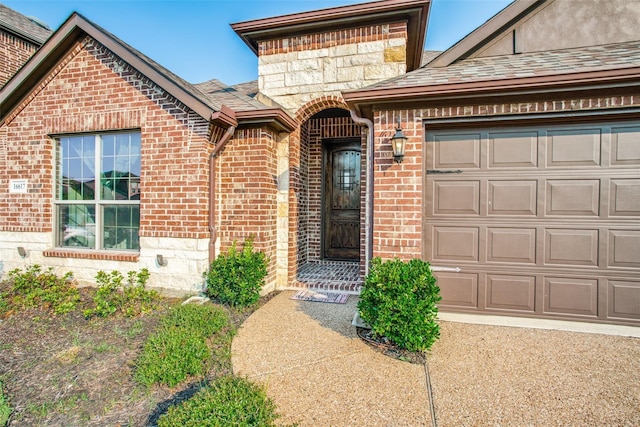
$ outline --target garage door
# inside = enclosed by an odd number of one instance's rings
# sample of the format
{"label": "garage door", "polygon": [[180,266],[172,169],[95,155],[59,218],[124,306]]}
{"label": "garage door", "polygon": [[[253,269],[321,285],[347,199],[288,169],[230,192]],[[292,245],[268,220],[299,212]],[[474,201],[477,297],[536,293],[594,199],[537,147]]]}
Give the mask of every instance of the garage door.
{"label": "garage door", "polygon": [[436,273],[443,298],[441,311],[476,312],[640,325],[640,122],[630,123],[505,128],[447,131],[426,131],[424,243],[425,257],[434,266],[444,268]]}

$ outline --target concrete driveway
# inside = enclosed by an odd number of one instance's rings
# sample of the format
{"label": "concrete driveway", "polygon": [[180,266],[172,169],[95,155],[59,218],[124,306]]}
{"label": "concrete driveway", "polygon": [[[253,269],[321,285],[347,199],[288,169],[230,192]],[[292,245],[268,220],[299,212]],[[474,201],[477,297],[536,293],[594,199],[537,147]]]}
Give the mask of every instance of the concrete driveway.
{"label": "concrete driveway", "polygon": [[640,339],[600,334],[482,325],[442,321],[440,338],[430,351],[426,366],[396,360],[378,353],[359,339],[351,323],[358,297],[352,295],[346,304],[330,304],[290,300],[292,291],[279,294],[252,315],[243,325],[234,340],[232,348],[234,372],[266,385],[268,394],[277,404],[284,423],[298,422],[302,426],[640,426]]}

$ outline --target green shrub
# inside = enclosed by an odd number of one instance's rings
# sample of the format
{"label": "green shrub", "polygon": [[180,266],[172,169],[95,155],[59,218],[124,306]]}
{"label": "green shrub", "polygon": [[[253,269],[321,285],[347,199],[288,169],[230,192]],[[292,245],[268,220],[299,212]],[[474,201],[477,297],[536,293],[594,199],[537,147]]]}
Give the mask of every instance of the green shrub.
{"label": "green shrub", "polygon": [[220,307],[210,304],[199,305],[193,304],[180,305],[172,309],[167,316],[162,319],[161,326],[166,328],[177,327],[196,331],[200,333],[202,337],[207,338],[212,336],[217,332],[228,324],[229,320],[225,311]]}
{"label": "green shrub", "polygon": [[206,294],[215,301],[232,306],[244,307],[254,305],[259,299],[260,288],[264,285],[264,280],[267,274],[267,262],[264,253],[253,251],[253,239],[248,239],[245,243],[242,250],[238,250],[235,242],[227,252],[219,255],[211,264],[209,272],[205,273],[207,285]]}
{"label": "green shrub", "polygon": [[190,376],[198,376],[204,373],[205,363],[211,356],[211,350],[208,345],[207,340],[226,327],[229,323],[227,315],[223,309],[210,304],[204,305],[182,305],[175,308],[161,321],[159,329],[149,337],[144,346],[141,354],[136,361],[135,379],[141,384],[148,385],[159,383],[172,387],[176,386]]}
{"label": "green shrub", "polygon": [[269,427],[276,426],[275,421],[278,417],[275,405],[266,395],[264,389],[244,379],[231,376],[225,376],[217,379],[210,385],[202,389],[192,398],[177,406],[171,407],[168,412],[159,419],[158,426],[163,427]]}
{"label": "green shrub", "polygon": [[3,385],[0,380],[0,427],[4,427],[7,424],[12,411],[12,410],[8,403],[3,391]]}
{"label": "green shrub", "polygon": [[9,271],[7,280],[10,285],[9,291],[1,297],[0,309],[7,311],[38,307],[51,311],[55,314],[64,314],[74,310],[80,298],[78,289],[71,283],[72,273],[68,272],[61,278],[54,273],[52,267],[43,272],[40,265],[28,266],[23,272],[20,268]]}
{"label": "green shrub", "polygon": [[156,383],[164,384],[170,387],[174,387],[183,381],[189,376],[197,376],[202,374],[204,369],[204,360],[210,357],[210,351],[200,332],[177,327],[171,327],[162,329],[150,336],[146,342],[141,353],[136,362],[135,378],[139,383],[149,386]]}
{"label": "green shrub", "polygon": [[387,338],[402,348],[413,351],[428,350],[439,336],[439,326],[436,321],[438,309],[437,304],[441,299],[435,277],[432,274],[428,263],[418,259],[414,259],[406,263],[396,259],[384,263],[378,258],[373,258],[358,304],[361,318],[370,326],[376,335]]}
{"label": "green shrub", "polygon": [[154,290],[147,290],[145,287],[150,275],[148,269],[143,269],[139,272],[130,271],[127,275],[127,281],[125,284],[123,275],[118,271],[114,271],[110,273],[99,271],[96,277],[98,288],[93,298],[94,308],[84,310],[85,317],[91,317],[93,316],[104,317],[120,312],[126,317],[134,317],[151,311],[155,309],[160,298],[158,292]]}

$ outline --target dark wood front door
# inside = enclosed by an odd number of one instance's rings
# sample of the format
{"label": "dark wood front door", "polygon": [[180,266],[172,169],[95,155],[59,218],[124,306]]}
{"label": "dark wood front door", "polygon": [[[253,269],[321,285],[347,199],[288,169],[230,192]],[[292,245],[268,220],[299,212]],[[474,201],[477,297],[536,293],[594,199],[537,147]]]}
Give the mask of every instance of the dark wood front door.
{"label": "dark wood front door", "polygon": [[361,151],[359,139],[353,140],[347,140],[323,143],[324,157],[324,205],[323,228],[323,254],[325,259],[358,260],[360,255],[360,215],[361,193]]}

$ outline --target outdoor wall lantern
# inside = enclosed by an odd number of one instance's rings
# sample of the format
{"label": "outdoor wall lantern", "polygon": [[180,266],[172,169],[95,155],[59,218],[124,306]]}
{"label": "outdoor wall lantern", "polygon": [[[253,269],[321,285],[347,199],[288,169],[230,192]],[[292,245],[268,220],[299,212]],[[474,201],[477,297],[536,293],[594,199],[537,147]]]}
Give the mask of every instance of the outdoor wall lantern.
{"label": "outdoor wall lantern", "polygon": [[168,262],[161,254],[157,254],[156,256],[156,260],[159,266],[166,266]]}
{"label": "outdoor wall lantern", "polygon": [[18,254],[19,254],[21,258],[25,258],[27,254],[25,248],[21,246],[20,246],[18,247],[17,248]]}
{"label": "outdoor wall lantern", "polygon": [[408,138],[403,134],[400,122],[400,119],[398,119],[398,124],[395,135],[391,138],[391,142],[393,151],[393,157],[395,162],[400,163],[402,162],[405,154],[405,143]]}

